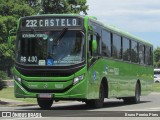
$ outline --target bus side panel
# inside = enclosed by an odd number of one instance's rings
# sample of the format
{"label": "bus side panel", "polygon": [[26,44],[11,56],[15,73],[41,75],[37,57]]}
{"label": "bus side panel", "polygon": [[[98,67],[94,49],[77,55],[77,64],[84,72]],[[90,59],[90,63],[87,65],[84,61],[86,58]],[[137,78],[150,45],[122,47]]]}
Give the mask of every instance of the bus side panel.
{"label": "bus side panel", "polygon": [[99,93],[100,85],[102,78],[102,76],[105,71],[104,63],[103,59],[99,59],[91,65],[88,71],[88,79],[87,77],[88,83],[88,99],[98,99],[99,97]]}
{"label": "bus side panel", "polygon": [[[153,80],[153,68],[137,64],[132,64],[128,62],[123,62],[121,61],[108,59],[107,61],[106,59],[107,73],[108,73],[107,78],[110,85],[112,81],[118,82],[117,83],[117,92],[116,96],[118,97],[122,97],[133,96],[135,95],[135,87],[138,80],[140,81],[141,85],[141,91],[142,95],[145,95],[150,93],[151,91]],[[110,95],[109,93],[110,97],[112,97],[111,93]],[[111,89],[110,87],[109,90]]]}
{"label": "bus side panel", "polygon": [[153,80],[153,68],[137,64],[132,64],[129,62],[124,62],[122,61],[105,58],[97,60],[89,69],[89,75],[87,79],[88,81],[88,97],[89,99],[98,98],[99,92],[99,88],[102,78],[104,77],[107,79],[108,83],[108,92],[109,98],[117,97],[117,98],[134,96],[135,94],[135,89],[137,81],[139,80],[141,85],[141,95],[146,95],[150,93],[151,91]]}
{"label": "bus side panel", "polygon": [[[103,61],[105,61],[105,65],[107,70],[107,77],[109,85],[109,98],[123,96],[128,96],[132,94],[133,93],[129,86],[129,82],[132,77],[131,76],[131,71],[130,73],[131,69],[130,64],[127,64],[121,61],[109,59],[105,58],[107,59]],[[114,87],[116,84],[116,88],[114,88],[114,90],[113,89],[113,85]],[[112,90],[113,91],[115,91],[113,94]]]}

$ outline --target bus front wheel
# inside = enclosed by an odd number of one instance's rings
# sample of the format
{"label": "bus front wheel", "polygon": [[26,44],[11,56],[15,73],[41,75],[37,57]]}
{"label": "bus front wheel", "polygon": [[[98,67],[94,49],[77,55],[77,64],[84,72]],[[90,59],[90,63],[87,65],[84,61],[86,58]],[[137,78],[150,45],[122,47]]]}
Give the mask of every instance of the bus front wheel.
{"label": "bus front wheel", "polygon": [[37,98],[37,102],[39,106],[43,109],[50,109],[53,103],[53,99],[47,99]]}
{"label": "bus front wheel", "polygon": [[103,107],[104,101],[104,95],[105,97],[104,92],[104,88],[103,84],[101,84],[99,94],[99,99],[87,100],[85,101],[86,105],[88,105],[90,107],[95,108],[99,108]]}

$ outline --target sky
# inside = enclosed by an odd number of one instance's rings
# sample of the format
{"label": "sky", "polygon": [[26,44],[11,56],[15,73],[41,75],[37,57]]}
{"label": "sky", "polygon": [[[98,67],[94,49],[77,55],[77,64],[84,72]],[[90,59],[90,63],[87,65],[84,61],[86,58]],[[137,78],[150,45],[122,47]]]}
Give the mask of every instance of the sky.
{"label": "sky", "polygon": [[88,15],[89,15],[97,17],[98,20],[106,24],[112,25],[125,31],[129,32],[134,35],[143,39],[144,40],[153,44],[154,48],[159,47],[160,47],[160,0],[87,0],[87,5],[89,5]]}

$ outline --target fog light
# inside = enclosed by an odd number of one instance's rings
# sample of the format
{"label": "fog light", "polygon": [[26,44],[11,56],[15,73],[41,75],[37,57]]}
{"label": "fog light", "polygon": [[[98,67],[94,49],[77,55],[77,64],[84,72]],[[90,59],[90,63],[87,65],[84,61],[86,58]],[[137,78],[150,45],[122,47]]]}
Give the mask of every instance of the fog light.
{"label": "fog light", "polygon": [[74,77],[73,85],[77,84],[79,82],[84,79],[84,74],[79,76],[75,78]]}

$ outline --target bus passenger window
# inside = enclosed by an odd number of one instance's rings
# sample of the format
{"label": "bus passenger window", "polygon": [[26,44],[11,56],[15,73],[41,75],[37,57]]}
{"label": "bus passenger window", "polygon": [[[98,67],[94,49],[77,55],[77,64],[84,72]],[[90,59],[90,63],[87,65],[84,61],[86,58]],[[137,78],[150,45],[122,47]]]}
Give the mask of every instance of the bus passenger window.
{"label": "bus passenger window", "polygon": [[135,63],[138,63],[138,43],[134,41],[130,42],[132,43],[131,46],[131,61]]}
{"label": "bus passenger window", "polygon": [[102,56],[109,57],[111,57],[111,34],[108,32],[103,30],[102,33],[102,47],[101,45],[102,51]]}
{"label": "bus passenger window", "polygon": [[145,54],[145,50],[144,45],[140,44],[139,45],[139,62],[140,64],[144,64],[145,62],[145,57],[143,56],[145,56],[144,52]]}
{"label": "bus passenger window", "polygon": [[123,46],[122,44],[123,48],[123,60],[126,61],[130,61],[130,41],[126,38],[121,39],[123,40]]}
{"label": "bus passenger window", "polygon": [[121,37],[119,35],[113,34],[113,40],[112,53],[113,58],[117,59],[121,59]]}
{"label": "bus passenger window", "polygon": [[151,52],[151,48],[147,46],[144,48],[146,48],[145,51],[145,64],[147,65],[151,65],[151,55],[152,57]]}

